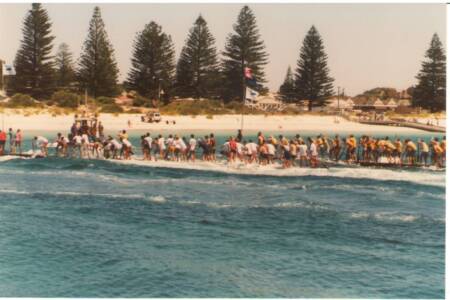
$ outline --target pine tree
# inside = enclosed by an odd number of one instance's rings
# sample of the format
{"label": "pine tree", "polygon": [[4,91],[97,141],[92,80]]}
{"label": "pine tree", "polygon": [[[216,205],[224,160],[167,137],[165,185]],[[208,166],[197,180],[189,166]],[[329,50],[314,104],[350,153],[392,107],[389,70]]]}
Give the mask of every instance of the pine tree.
{"label": "pine tree", "polygon": [[240,101],[243,97],[245,83],[244,72],[245,67],[251,68],[253,75],[258,83],[265,83],[265,76],[263,68],[268,62],[268,55],[265,51],[265,47],[264,43],[261,39],[254,14],[248,6],[244,6],[240,12],[236,24],[233,25],[234,33],[230,33],[227,39],[224,52],[223,53],[224,59],[222,62],[222,69],[224,80],[223,84],[224,88],[224,92],[223,96],[227,100],[238,98]]}
{"label": "pine tree", "polygon": [[20,93],[26,93],[37,99],[48,97],[54,89],[54,78],[53,65],[51,53],[53,45],[54,36],[51,35],[51,23],[46,10],[38,3],[33,3],[31,9],[27,14],[25,18],[22,31],[23,37],[20,47],[16,55],[14,63],[16,74],[11,81],[8,90],[9,94]]}
{"label": "pine tree", "polygon": [[283,101],[288,102],[295,102],[296,98],[295,81],[294,76],[292,72],[290,65],[287,70],[286,76],[283,83],[280,87],[279,89],[279,93]]}
{"label": "pine tree", "polygon": [[77,76],[80,86],[83,90],[87,88],[88,94],[96,98],[102,96],[106,96],[110,97],[116,95],[118,92],[117,80],[118,72],[117,64],[114,57],[114,51],[109,41],[99,7],[95,7],[94,12],[89,27],[88,35],[84,43],[77,72]]}
{"label": "pine tree", "polygon": [[430,110],[434,112],[444,110],[446,105],[446,56],[441,42],[437,34],[434,34],[431,41],[430,48],[426,51],[425,60],[422,64],[422,69],[416,77],[419,81],[418,85],[414,89],[412,103],[415,106],[419,106]]}
{"label": "pine tree", "polygon": [[141,95],[150,98],[157,99],[159,90],[163,90],[166,101],[168,98],[168,94],[172,85],[173,76],[175,68],[174,57],[174,47],[170,36],[163,32],[161,26],[153,21],[146,25],[143,31],[138,32],[134,44],[133,56],[131,61],[132,65],[126,84],[127,88],[137,91]]}
{"label": "pine tree", "polygon": [[55,58],[56,72],[56,84],[58,88],[65,88],[70,87],[75,80],[75,73],[73,65],[72,53],[70,52],[69,47],[66,43],[62,43],[59,47]]}
{"label": "pine tree", "polygon": [[215,87],[219,74],[216,48],[214,47],[215,40],[210,31],[204,18],[200,15],[195,22],[189,33],[186,43],[181,52],[177,66],[176,79],[176,86],[177,94],[186,97],[193,97],[197,98],[215,96],[216,94]]}
{"label": "pine tree", "polygon": [[320,35],[314,26],[312,26],[304,39],[297,65],[295,80],[297,98],[299,99],[308,100],[308,108],[311,112],[313,106],[321,106],[325,104],[327,98],[329,98],[333,93],[333,83],[334,79],[329,76],[329,69],[327,65],[327,56],[324,50],[322,39]]}

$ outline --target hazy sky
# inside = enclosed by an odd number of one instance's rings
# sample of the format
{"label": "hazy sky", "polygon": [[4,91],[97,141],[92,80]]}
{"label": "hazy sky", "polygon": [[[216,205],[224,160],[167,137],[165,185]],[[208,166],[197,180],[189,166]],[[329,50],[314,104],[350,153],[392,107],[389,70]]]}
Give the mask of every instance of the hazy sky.
{"label": "hazy sky", "polygon": [[[259,29],[266,46],[270,61],[265,70],[269,88],[276,91],[284,78],[288,65],[295,67],[302,41],[309,28],[314,24],[322,36],[328,57],[331,74],[335,79],[335,86],[345,87],[346,94],[354,95],[373,87],[386,86],[404,89],[416,82],[415,78],[433,33],[437,32],[445,46],[446,31],[446,11],[445,4],[249,4],[256,16]],[[222,52],[226,37],[231,32],[242,4],[104,4],[100,6],[109,37],[115,49],[115,56],[120,69],[120,80],[125,79],[129,69],[133,42],[136,33],[152,20],[160,24],[165,32],[171,35],[176,49],[177,58],[186,38],[189,29],[200,13],[204,16],[216,40],[217,49]],[[77,59],[87,33],[88,25],[95,4],[49,4],[44,4],[53,23],[52,31],[55,36],[55,52],[59,43],[66,42],[74,54]],[[0,4],[0,58],[11,64],[19,46],[23,19],[30,4]]]}

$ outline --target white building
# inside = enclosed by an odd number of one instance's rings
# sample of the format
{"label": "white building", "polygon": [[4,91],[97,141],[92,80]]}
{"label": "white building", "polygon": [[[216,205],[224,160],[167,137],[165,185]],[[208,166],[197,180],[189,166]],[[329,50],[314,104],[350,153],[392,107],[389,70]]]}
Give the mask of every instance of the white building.
{"label": "white building", "polygon": [[354,105],[355,105],[352,99],[350,98],[344,99],[332,98],[328,100],[326,106],[327,110],[352,110]]}
{"label": "white building", "polygon": [[265,96],[259,95],[255,97],[252,97],[252,99],[248,98],[246,99],[245,104],[248,107],[265,111],[280,111],[284,109],[285,108],[285,104],[280,100],[277,94],[273,93],[269,93]]}

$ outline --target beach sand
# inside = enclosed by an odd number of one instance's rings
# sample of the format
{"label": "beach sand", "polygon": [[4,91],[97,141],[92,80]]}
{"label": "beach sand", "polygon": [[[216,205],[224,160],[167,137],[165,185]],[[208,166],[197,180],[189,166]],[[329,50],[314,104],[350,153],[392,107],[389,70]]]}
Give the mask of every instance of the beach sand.
{"label": "beach sand", "polygon": [[[243,126],[244,130],[258,131],[301,131],[346,132],[362,132],[370,134],[371,132],[384,133],[418,133],[423,131],[407,128],[384,126],[378,126],[361,124],[340,118],[338,123],[335,122],[335,116],[329,116],[299,115],[284,116],[244,115],[243,122]],[[242,120],[241,115],[190,116],[167,116],[163,115],[161,123],[145,123],[141,121],[141,114],[100,114],[99,118],[106,130],[113,130],[112,131],[124,129],[131,130],[147,130],[151,131],[158,130],[208,130],[215,131],[236,130],[240,128]],[[43,130],[44,131],[58,131],[67,132],[74,120],[74,114],[53,116],[49,113],[34,114],[25,116],[16,112],[4,111],[0,116],[0,120],[1,124],[4,129],[11,128],[15,129],[19,128],[25,131]],[[131,126],[127,125],[130,120]],[[169,124],[165,123],[169,120]]]}

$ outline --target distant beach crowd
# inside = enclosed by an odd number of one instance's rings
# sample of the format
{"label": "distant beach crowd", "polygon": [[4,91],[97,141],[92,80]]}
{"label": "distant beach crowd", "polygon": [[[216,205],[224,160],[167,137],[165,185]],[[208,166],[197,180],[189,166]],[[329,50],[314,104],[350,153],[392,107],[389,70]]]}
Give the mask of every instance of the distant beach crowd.
{"label": "distant beach crowd", "polygon": [[[73,123],[68,136],[58,133],[51,142],[45,136],[35,136],[32,140],[32,153],[39,151],[39,156],[47,157],[49,148],[55,148],[55,155],[59,157],[119,159],[130,160],[139,147],[142,152],[143,159],[149,161],[165,160],[172,161],[189,161],[194,162],[198,159],[205,161],[216,161],[218,153],[230,162],[238,161],[248,164],[258,164],[265,165],[279,163],[285,168],[298,167],[320,167],[323,162],[342,162],[350,164],[356,163],[373,165],[424,166],[432,165],[444,168],[446,160],[446,138],[419,139],[415,142],[411,139],[391,138],[387,136],[382,138],[364,135],[357,138],[353,135],[329,137],[321,134],[315,137],[303,137],[299,134],[289,138],[283,135],[273,136],[265,136],[261,131],[255,137],[245,137],[240,129],[235,136],[228,137],[225,143],[219,146],[214,134],[197,137],[193,134],[186,136],[171,134],[164,136],[160,134],[152,135],[148,133],[140,137],[140,145],[133,145],[130,141],[127,131],[122,129],[116,136],[105,135],[103,125],[99,122],[92,125]],[[11,128],[7,131],[0,131],[0,154],[23,155],[23,132],[19,129],[15,130]]]}

